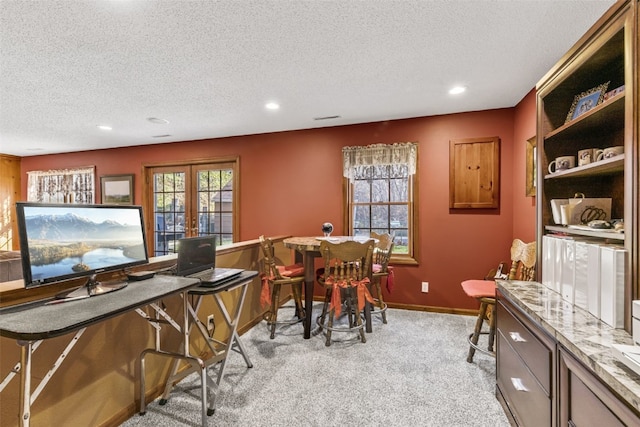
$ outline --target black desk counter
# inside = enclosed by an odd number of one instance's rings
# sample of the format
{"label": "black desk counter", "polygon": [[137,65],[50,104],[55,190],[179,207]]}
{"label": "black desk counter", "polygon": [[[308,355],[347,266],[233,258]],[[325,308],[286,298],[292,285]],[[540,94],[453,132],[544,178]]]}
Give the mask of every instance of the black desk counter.
{"label": "black desk counter", "polygon": [[46,305],[46,301],[38,301],[0,309],[0,336],[20,340],[27,340],[31,341],[51,338],[63,335],[119,315],[173,294],[183,291],[198,285],[199,281],[195,279],[171,276],[157,275],[151,279],[131,282],[124,288],[105,294],[58,304]]}
{"label": "black desk counter", "polygon": [[[156,302],[165,297],[181,294],[183,302],[182,326],[172,320],[172,324],[184,334],[184,340],[188,339],[186,332],[188,327],[187,296],[188,290],[200,284],[197,279],[160,275],[147,280],[131,282],[124,288],[106,294],[55,304],[47,305],[48,299],[0,309],[0,336],[15,339],[20,347],[20,360],[0,384],[0,393],[15,376],[20,376],[20,413],[19,422],[22,427],[29,427],[30,423],[32,405],[85,331],[87,327],[133,310],[137,311],[152,324],[156,321],[141,310],[142,307],[149,306],[169,321],[169,316]],[[61,336],[74,333],[69,342],[49,371],[32,390],[32,380],[39,381],[31,373],[33,353],[44,340]],[[197,364],[197,359],[190,356],[186,350],[181,353],[169,353],[174,356]],[[156,323],[156,348],[160,348],[160,335]],[[206,412],[206,402],[203,398],[203,412]]]}
{"label": "black desk counter", "polygon": [[219,285],[215,286],[209,286],[205,285],[197,286],[189,290],[189,294],[196,295],[204,295],[213,294],[233,289],[246,282],[258,276],[258,272],[256,271],[245,270],[241,272],[238,276],[234,277],[227,281]]}

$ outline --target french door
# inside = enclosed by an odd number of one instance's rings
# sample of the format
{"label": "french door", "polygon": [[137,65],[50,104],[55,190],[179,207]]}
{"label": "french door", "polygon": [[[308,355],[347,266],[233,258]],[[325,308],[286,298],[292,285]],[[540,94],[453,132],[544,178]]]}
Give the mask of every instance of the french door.
{"label": "french door", "polygon": [[147,213],[147,230],[154,230],[146,236],[154,257],[175,252],[176,242],[179,238],[209,235],[216,235],[217,245],[232,243],[237,237],[236,205],[237,196],[236,185],[236,161],[228,161],[221,162],[194,163],[145,167],[145,209]]}

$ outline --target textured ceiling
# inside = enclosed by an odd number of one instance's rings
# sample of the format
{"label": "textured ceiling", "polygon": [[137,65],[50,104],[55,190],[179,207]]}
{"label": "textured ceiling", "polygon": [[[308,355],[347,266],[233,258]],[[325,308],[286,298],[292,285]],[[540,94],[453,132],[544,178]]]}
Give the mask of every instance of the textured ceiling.
{"label": "textured ceiling", "polygon": [[[396,0],[263,0],[229,1],[129,0],[55,1],[0,0],[0,153],[24,156],[332,126],[514,106],[612,4],[613,0],[474,0]],[[446,92],[452,85],[467,85],[468,91],[453,97]],[[263,107],[270,100],[282,104],[278,111],[268,111]],[[147,120],[153,117],[169,121],[161,125]],[[113,127],[109,132],[96,128],[102,124]],[[325,116],[340,116],[329,120],[313,120]]]}

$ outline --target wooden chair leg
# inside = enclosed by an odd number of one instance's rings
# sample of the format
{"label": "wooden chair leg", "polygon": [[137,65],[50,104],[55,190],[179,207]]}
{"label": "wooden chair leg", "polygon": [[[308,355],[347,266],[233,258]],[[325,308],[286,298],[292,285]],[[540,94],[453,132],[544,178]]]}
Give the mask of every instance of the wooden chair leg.
{"label": "wooden chair leg", "polygon": [[346,304],[346,311],[347,317],[349,324],[349,328],[353,328],[356,320],[356,316],[360,317],[358,312],[357,314],[357,300],[355,305],[354,302],[354,297],[353,295],[355,290],[351,287],[344,289],[343,294],[343,299]]}
{"label": "wooden chair leg", "polygon": [[377,280],[376,279],[375,284],[377,295],[379,309],[381,310],[382,320],[383,320],[383,324],[387,324],[386,310],[384,310],[385,305],[381,288],[381,280]]}
{"label": "wooden chair leg", "polygon": [[353,303],[355,306],[354,314],[356,317],[355,321],[360,333],[362,343],[366,343],[366,338],[365,329],[363,326],[362,318],[361,314],[357,308],[359,305],[357,289],[353,287],[350,289],[353,299]]}
{"label": "wooden chair leg", "polygon": [[335,311],[334,309],[331,309],[328,314],[327,326],[326,331],[326,339],[325,346],[330,346],[331,344],[331,338],[334,319]]}
{"label": "wooden chair leg", "polygon": [[328,308],[330,303],[332,291],[331,288],[327,288],[325,292],[325,298],[323,303],[323,307],[319,322],[322,324],[325,324],[326,319],[328,312]]}
{"label": "wooden chair leg", "polygon": [[[479,309],[475,327],[473,333],[470,338],[470,342],[477,346],[478,341],[482,328],[485,316],[486,316],[487,304],[486,302],[482,301]],[[474,346],[470,345],[468,354],[467,358],[467,362],[472,363],[475,352]]]}
{"label": "wooden chair leg", "polygon": [[277,314],[279,306],[280,284],[274,284],[273,286],[271,298],[272,298],[271,305],[271,311],[270,315],[271,329],[270,338],[273,339],[275,338],[276,325],[277,319]]}
{"label": "wooden chair leg", "polygon": [[496,307],[495,303],[489,303],[487,309],[488,314],[489,318],[489,328],[490,326],[489,335],[488,346],[487,350],[490,352],[494,352],[495,329],[496,323]]}

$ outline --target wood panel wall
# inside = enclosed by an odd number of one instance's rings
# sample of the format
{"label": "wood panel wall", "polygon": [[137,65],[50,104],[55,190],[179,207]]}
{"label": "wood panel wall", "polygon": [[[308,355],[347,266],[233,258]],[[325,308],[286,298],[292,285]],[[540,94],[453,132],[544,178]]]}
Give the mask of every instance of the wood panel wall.
{"label": "wood panel wall", "polygon": [[19,246],[15,213],[15,202],[20,200],[21,182],[20,176],[21,170],[21,158],[4,154],[0,154],[0,250],[18,250]]}

